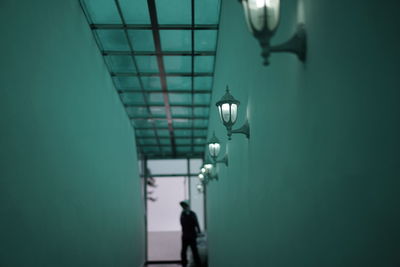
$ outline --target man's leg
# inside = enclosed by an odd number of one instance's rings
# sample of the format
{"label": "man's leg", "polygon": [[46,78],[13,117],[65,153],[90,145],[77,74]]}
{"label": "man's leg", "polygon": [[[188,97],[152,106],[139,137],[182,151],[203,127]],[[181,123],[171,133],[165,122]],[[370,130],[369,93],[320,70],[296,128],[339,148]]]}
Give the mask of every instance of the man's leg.
{"label": "man's leg", "polygon": [[187,259],[187,249],[189,245],[189,243],[187,239],[184,239],[182,236],[182,240],[181,257],[182,265],[185,266],[186,266],[188,262]]}
{"label": "man's leg", "polygon": [[196,266],[200,267],[201,265],[201,263],[197,247],[196,239],[192,240],[191,239],[190,245],[193,256],[194,261],[196,265]]}

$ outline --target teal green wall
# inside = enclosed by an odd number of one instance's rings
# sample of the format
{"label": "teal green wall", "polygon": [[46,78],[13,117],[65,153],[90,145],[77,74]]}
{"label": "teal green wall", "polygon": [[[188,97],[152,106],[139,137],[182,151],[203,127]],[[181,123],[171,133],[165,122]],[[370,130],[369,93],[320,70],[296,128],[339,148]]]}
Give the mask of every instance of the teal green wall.
{"label": "teal green wall", "polygon": [[2,0],[0,4],[0,50],[2,54],[0,62],[0,165],[0,266],[52,267],[91,266],[141,266],[144,260],[144,229],[143,206],[137,167],[136,148],[132,128],[118,97],[88,25],[77,0],[56,0],[24,1]]}
{"label": "teal green wall", "polygon": [[[400,22],[398,1],[324,1],[318,0],[282,1],[282,21],[273,42],[278,43],[287,39],[294,31],[297,21],[305,21],[308,33],[308,60],[303,66],[292,54],[272,54],[270,67],[262,67],[261,51],[257,42],[247,30],[240,4],[236,1],[223,0],[213,99],[213,104],[223,95],[225,86],[229,84],[233,95],[242,102],[237,126],[241,126],[247,111],[251,128],[251,139],[236,134],[228,144],[230,167],[219,166],[219,181],[211,183],[208,188],[208,219],[210,267],[239,266],[303,267],[372,266],[400,266],[400,158],[399,154],[400,142],[400,101],[399,50]],[[218,118],[215,106],[211,112],[210,135],[213,130],[227,144],[226,132]]]}

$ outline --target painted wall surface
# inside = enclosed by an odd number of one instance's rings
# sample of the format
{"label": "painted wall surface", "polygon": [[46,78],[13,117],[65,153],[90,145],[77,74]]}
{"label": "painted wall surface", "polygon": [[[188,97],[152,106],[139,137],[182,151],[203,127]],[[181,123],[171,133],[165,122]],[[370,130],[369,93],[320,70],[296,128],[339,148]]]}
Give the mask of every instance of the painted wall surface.
{"label": "painted wall surface", "polygon": [[239,2],[224,0],[222,9],[213,98],[213,104],[223,95],[225,87],[228,83],[233,95],[242,102],[237,127],[241,126],[246,112],[250,122],[251,140],[235,134],[232,141],[227,142],[225,129],[219,121],[216,108],[212,112],[209,136],[214,129],[224,145],[228,142],[229,167],[218,165],[219,181],[208,185],[208,217],[210,267],[239,266],[303,267],[372,266],[400,266],[400,155],[400,112],[399,39],[400,33],[398,12],[400,5],[398,1],[323,1],[319,0],[281,1],[281,23],[273,42],[278,43],[290,37],[299,21],[305,22],[308,34],[308,59],[303,65],[293,55],[275,54],[270,58],[271,66],[262,66],[261,51],[257,42],[247,30]]}
{"label": "painted wall surface", "polygon": [[89,266],[140,266],[144,261],[144,230],[143,205],[137,168],[136,147],[132,128],[118,97],[78,1],[74,0],[57,0],[23,1],[1,0],[0,5],[0,49],[2,53],[0,63],[0,165],[0,266],[54,267]]}

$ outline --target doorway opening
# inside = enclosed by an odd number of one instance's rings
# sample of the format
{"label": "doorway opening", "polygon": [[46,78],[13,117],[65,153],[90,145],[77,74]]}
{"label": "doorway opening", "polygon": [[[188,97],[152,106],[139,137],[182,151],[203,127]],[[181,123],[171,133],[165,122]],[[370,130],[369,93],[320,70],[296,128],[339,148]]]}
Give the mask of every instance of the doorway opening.
{"label": "doorway opening", "polygon": [[192,209],[197,215],[201,230],[204,232],[206,228],[205,221],[205,201],[204,192],[199,192],[197,188],[198,182],[197,175],[202,163],[202,159],[171,159],[167,160],[144,160],[144,184],[146,216],[146,260],[147,264],[180,264],[181,236],[181,231],[180,218],[181,208],[179,202],[184,200],[188,201]]}

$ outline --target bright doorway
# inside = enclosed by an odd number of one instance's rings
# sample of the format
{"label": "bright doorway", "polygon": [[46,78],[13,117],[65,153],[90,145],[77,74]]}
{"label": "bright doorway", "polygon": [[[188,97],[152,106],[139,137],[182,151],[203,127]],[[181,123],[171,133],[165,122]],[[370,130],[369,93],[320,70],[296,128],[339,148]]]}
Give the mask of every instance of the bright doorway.
{"label": "bright doorway", "polygon": [[144,162],[144,169],[147,165],[147,173],[145,173],[145,182],[146,214],[146,224],[147,262],[154,264],[178,263],[180,261],[181,235],[180,217],[181,209],[179,202],[183,200],[188,200],[192,209],[197,215],[202,231],[205,231],[205,212],[204,197],[202,193],[197,190],[198,181],[197,177],[202,161],[201,159],[176,159],[172,160],[148,160]]}

